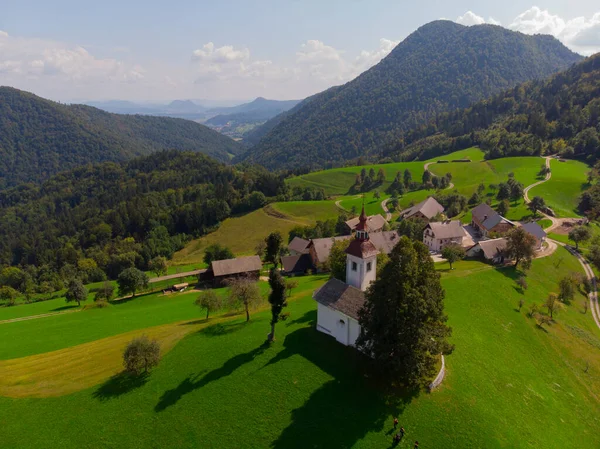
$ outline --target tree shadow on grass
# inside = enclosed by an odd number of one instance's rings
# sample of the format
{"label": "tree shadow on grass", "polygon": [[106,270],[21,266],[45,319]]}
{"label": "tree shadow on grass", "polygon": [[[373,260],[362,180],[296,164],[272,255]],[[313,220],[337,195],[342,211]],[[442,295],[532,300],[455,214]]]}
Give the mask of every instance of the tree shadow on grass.
{"label": "tree shadow on grass", "polygon": [[248,323],[244,322],[239,323],[234,323],[226,324],[218,323],[201,330],[198,332],[205,335],[210,336],[220,336],[229,334],[237,331],[243,328]]}
{"label": "tree shadow on grass", "polygon": [[230,375],[237,369],[245,364],[250,362],[264,351],[269,346],[265,344],[249,352],[235,356],[224,363],[221,367],[204,374],[204,371],[195,375],[189,376],[180,383],[176,388],[166,391],[161,397],[158,403],[155,407],[155,412],[160,412],[175,404],[185,395],[201,388],[212,382]]}
{"label": "tree shadow on grass", "polygon": [[312,448],[351,447],[371,432],[382,432],[386,424],[391,425],[392,416],[400,416],[407,405],[419,394],[418,390],[389,391],[377,384],[364,368],[368,364],[368,360],[353,348],[344,347],[332,338],[307,327],[288,334],[284,342],[284,348],[261,369],[266,369],[290,357],[299,355],[309,360],[333,378],[314,391],[303,405],[292,411],[292,422],[272,444],[272,448]]}
{"label": "tree shadow on grass", "polygon": [[305,313],[303,316],[296,319],[287,321],[286,324],[287,327],[294,325],[301,324],[312,323],[316,323],[317,318],[317,314],[316,310],[312,310]]}
{"label": "tree shadow on grass", "polygon": [[67,305],[55,308],[50,310],[50,312],[57,312],[71,309],[78,308],[79,306],[75,304],[76,305]]}
{"label": "tree shadow on grass", "polygon": [[129,374],[125,372],[122,372],[113,376],[103,384],[93,393],[93,397],[103,401],[119,397],[144,385],[148,382],[149,376],[148,374],[144,374],[137,376]]}

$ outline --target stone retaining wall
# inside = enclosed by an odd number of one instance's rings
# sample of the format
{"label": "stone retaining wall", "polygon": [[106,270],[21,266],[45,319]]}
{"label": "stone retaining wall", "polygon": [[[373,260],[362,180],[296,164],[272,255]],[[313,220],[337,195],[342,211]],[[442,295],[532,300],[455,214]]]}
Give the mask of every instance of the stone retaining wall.
{"label": "stone retaining wall", "polygon": [[431,391],[438,387],[442,382],[445,376],[445,360],[444,355],[441,355],[442,366],[438,374],[434,380],[429,386],[429,390]]}

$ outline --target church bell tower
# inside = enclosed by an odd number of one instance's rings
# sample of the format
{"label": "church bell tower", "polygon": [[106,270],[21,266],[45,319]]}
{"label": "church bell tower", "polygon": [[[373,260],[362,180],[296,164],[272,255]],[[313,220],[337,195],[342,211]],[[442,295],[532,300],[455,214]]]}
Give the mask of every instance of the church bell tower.
{"label": "church bell tower", "polygon": [[359,223],[356,228],[354,238],[346,250],[347,257],[346,266],[346,283],[359,289],[365,291],[376,278],[376,267],[377,255],[379,252],[369,238],[369,230],[367,224],[367,219],[364,208],[364,201],[359,219]]}

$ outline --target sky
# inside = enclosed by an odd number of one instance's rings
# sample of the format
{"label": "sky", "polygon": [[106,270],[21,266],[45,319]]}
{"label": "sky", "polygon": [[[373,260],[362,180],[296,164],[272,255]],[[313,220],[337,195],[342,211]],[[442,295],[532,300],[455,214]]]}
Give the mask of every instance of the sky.
{"label": "sky", "polygon": [[494,1],[447,0],[410,2],[397,0],[230,0],[226,1],[184,0],[161,1],[115,0],[92,1],[86,0],[0,0],[0,84],[20,88],[57,101],[126,100],[141,102],[166,102],[174,99],[247,100],[260,96],[273,99],[300,99],[352,79],[377,63],[408,35],[424,24],[439,19],[452,20],[467,26],[489,23],[530,34],[540,33],[553,35],[574,51],[587,56],[600,50],[600,2],[590,0],[525,2],[512,0]]}

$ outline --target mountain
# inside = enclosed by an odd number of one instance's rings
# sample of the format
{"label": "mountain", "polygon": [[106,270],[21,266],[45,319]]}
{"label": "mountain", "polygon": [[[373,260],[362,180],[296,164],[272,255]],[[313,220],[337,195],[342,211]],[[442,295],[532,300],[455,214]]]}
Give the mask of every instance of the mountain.
{"label": "mountain", "polygon": [[600,160],[600,52],[563,72],[554,75],[543,81],[530,81],[474,104],[468,108],[441,115],[433,122],[405,133],[396,143],[385,152],[385,156],[398,160],[426,159],[476,145],[480,146],[486,153],[487,159],[508,156],[527,156],[556,153],[568,157],[576,157],[591,163]]}
{"label": "mountain", "polygon": [[186,150],[205,153],[221,161],[229,161],[232,155],[239,155],[245,148],[231,139],[195,122],[172,118],[135,115],[120,115],[108,113],[92,107],[83,105],[64,105],[41,98],[29,93],[7,87],[0,87],[0,189],[23,182],[44,180],[56,173],[88,163],[107,161],[120,161],[166,149]]}
{"label": "mountain", "polygon": [[530,36],[491,25],[482,25],[467,27],[448,21],[435,21],[420,28],[410,35],[379,63],[352,81],[319,94],[310,102],[286,117],[249,152],[237,159],[256,162],[270,168],[318,167],[359,157],[376,155],[385,143],[391,141],[403,132],[426,122],[440,113],[466,107],[472,103],[528,80],[544,78],[581,60],[581,56],[572,52],[553,37],[541,35]]}
{"label": "mountain", "polygon": [[271,119],[295,107],[301,100],[290,100],[286,101],[270,100],[260,97],[251,102],[228,108],[215,108],[208,111],[210,113],[219,113],[204,122],[207,126],[217,129],[222,133],[235,138],[241,138],[254,129]]}

